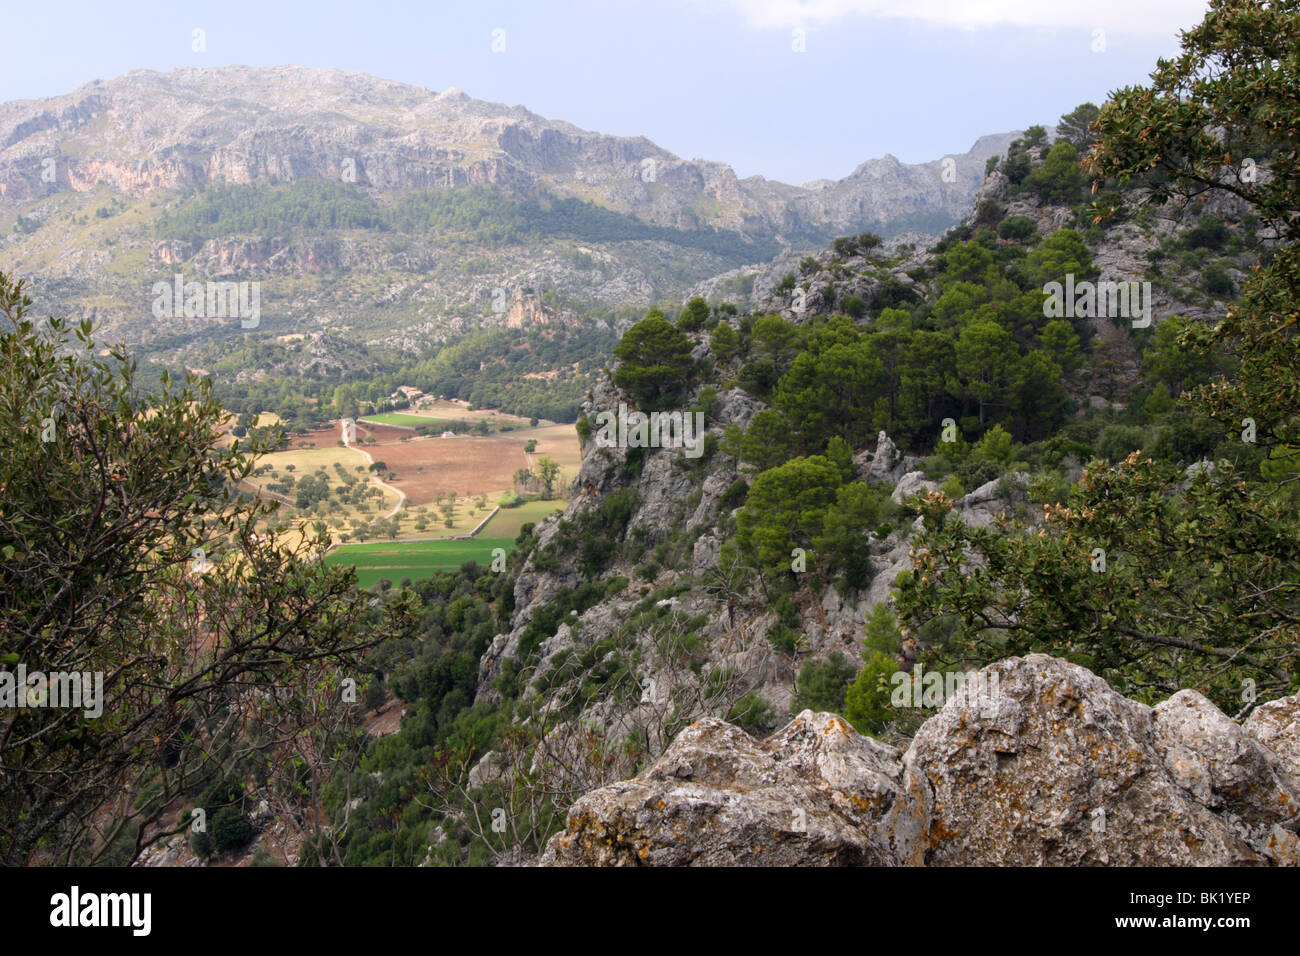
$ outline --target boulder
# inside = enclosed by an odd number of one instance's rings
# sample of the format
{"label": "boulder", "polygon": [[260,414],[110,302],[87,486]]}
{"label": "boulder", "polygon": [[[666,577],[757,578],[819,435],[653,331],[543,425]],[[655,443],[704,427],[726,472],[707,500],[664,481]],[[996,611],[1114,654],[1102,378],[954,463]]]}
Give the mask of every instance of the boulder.
{"label": "boulder", "polygon": [[714,717],[702,720],[685,729],[658,760],[636,777],[586,794],[569,810],[567,828],[552,839],[541,860],[542,865],[760,865],[771,866],[886,865],[898,862],[885,829],[877,824],[888,814],[898,795],[899,754],[896,749],[857,734],[840,716],[804,710],[788,727],[762,742]]}
{"label": "boulder", "polygon": [[1290,773],[1300,777],[1300,694],[1264,703],[1253,711],[1243,725],[1246,732],[1270,748],[1285,762]]}
{"label": "boulder", "polygon": [[924,495],[932,491],[937,491],[942,485],[938,482],[927,479],[924,473],[920,471],[911,471],[901,476],[890,498],[897,504],[901,504],[908,498],[917,494]]}
{"label": "boulder", "polygon": [[545,865],[1166,865],[1295,864],[1300,860],[1300,782],[1270,740],[1293,755],[1297,699],[1262,708],[1248,727],[1239,726],[1197,692],[1183,691],[1154,708],[1126,699],[1083,667],[1038,653],[991,664],[953,694],[937,715],[925,722],[905,753],[856,733],[840,716],[808,711],[762,742],[713,717],[690,725],[649,768],[634,778],[587,793],[571,807],[565,830],[553,837],[540,862]]}
{"label": "boulder", "polygon": [[985,527],[991,525],[997,515],[1010,511],[1010,504],[1002,496],[1001,492],[1004,487],[1016,485],[1023,487],[1028,483],[1028,475],[1023,472],[1017,472],[1011,475],[989,481],[963,497],[960,502],[960,509],[957,513],[960,520],[972,527]]}
{"label": "boulder", "polygon": [[960,694],[923,725],[905,755],[907,799],[912,817],[924,825],[924,838],[911,862],[940,865],[1219,865],[1263,863],[1269,831],[1274,824],[1292,825],[1300,793],[1294,780],[1279,771],[1281,762],[1203,698],[1186,691],[1155,709],[1122,697],[1087,669],[1044,654],[1005,660],[984,669],[985,685],[994,688],[992,708]]}

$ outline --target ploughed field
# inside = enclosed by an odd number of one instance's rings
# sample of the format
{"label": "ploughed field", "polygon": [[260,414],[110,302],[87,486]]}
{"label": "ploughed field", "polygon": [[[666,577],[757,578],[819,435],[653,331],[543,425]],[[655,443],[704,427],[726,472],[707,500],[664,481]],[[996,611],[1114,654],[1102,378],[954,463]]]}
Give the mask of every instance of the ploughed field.
{"label": "ploughed field", "polygon": [[410,437],[405,441],[384,442],[362,448],[397,476],[387,481],[405,493],[412,505],[431,504],[440,495],[453,492],[459,497],[500,494],[513,488],[515,472],[529,464],[524,448],[524,440],[511,433],[490,436],[457,435],[453,437]]}
{"label": "ploughed field", "polygon": [[[460,420],[486,421],[490,434],[437,432],[431,435],[418,433],[413,427],[361,418],[355,425],[355,441],[344,447],[340,423],[289,438],[280,450],[261,457],[254,475],[245,486],[281,503],[280,518],[292,524],[302,519],[325,523],[334,541],[348,552],[358,543],[413,543],[470,534],[492,513],[502,495],[516,490],[515,475],[521,469],[535,467],[541,455],[548,455],[562,466],[553,501],[529,501],[518,507],[503,509],[479,530],[480,537],[513,541],[524,523],[539,521],[567,503],[561,498],[580,467],[581,455],[574,426],[544,423],[532,427],[524,420],[491,412],[473,412],[456,407]],[[424,578],[440,567],[456,566],[468,559],[455,547],[444,560],[439,548],[420,548],[400,577]],[[440,418],[432,414],[389,413],[385,418],[403,417],[436,425]],[[536,443],[531,454],[525,450],[530,442]]]}

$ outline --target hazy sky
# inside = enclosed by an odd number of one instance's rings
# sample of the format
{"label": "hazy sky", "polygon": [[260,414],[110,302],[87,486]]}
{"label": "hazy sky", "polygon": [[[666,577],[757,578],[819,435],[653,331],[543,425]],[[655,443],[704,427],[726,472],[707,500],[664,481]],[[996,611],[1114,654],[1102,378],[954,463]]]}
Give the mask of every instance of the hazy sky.
{"label": "hazy sky", "polygon": [[[0,72],[0,101],[54,95],[137,68],[293,64],[358,70],[438,90],[457,85],[473,97],[527,107],[535,112],[604,133],[645,136],[680,156],[729,162],[741,176],[757,174],[790,182],[843,177],[863,160],[889,153],[918,163],[968,149],[979,135],[1051,122],[1082,101],[1101,102],[1111,89],[1144,81],[1158,58],[1177,52],[1176,32],[1201,20],[1205,0],[616,0],[421,2],[119,2],[11,3],[5,13],[6,50]],[[204,30],[205,52],[193,50],[195,29]]]}

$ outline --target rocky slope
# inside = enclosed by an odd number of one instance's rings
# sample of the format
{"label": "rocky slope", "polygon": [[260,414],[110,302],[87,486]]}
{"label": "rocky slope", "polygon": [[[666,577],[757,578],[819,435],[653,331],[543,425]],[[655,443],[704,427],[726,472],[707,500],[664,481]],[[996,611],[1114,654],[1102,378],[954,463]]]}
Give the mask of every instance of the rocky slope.
{"label": "rocky slope", "polygon": [[1129,865],[1300,865],[1300,764],[1295,759],[1300,696],[1274,701],[1242,728],[1194,691],[1183,691],[1153,709],[1123,698],[1085,669],[1042,654],[1003,660],[979,672],[992,694],[960,693],[924,725],[905,752],[859,735],[837,715],[804,711],[782,730],[760,742],[722,720],[702,719],[683,732],[659,759],[634,778],[588,793],[570,809],[565,830],[553,838],[541,862],[545,865]]}
{"label": "rocky slope", "polygon": [[[544,709],[610,740],[644,739],[651,763],[631,780],[593,779],[546,858],[555,863],[1060,863],[1186,863],[1295,862],[1296,856],[1295,699],[1260,708],[1244,730],[1189,690],[1153,708],[1121,698],[1096,675],[1041,655],[993,665],[1001,687],[991,714],[954,702],[924,725],[885,735],[897,748],[859,736],[838,716],[806,714],[761,743],[748,734],[773,728],[793,708],[798,664],[860,654],[864,620],[911,564],[911,542],[920,518],[866,538],[873,574],[865,589],[843,593],[815,575],[807,575],[795,597],[803,640],[793,652],[770,642],[778,615],[756,587],[731,587],[719,550],[735,527],[727,490],[751,472],[723,453],[690,465],[676,448],[647,449],[636,455],[588,442],[566,514],[539,527],[537,544],[514,580],[514,615],[480,660],[479,701],[500,701],[499,678],[526,655],[536,621],[557,601],[566,601],[563,621],[542,640],[528,682]],[[761,297],[756,307],[801,324],[857,295],[872,315],[895,296],[936,297],[931,252],[899,243],[870,253],[824,251],[790,264],[795,288]],[[1152,275],[1150,251],[1173,243],[1200,213],[1169,209],[1133,219],[1085,238],[1100,278],[1128,281]],[[1009,189],[998,172],[983,184],[963,229],[1024,215],[1044,236],[1065,225],[1082,230],[1073,211]],[[894,483],[894,502],[939,488],[882,431],[869,446],[854,449],[853,463],[862,481]],[[958,502],[958,519],[982,527],[1004,512],[1035,522],[1022,472],[975,487]],[[1197,255],[1187,269],[1154,282],[1156,325],[1174,313],[1209,319],[1224,306],[1197,290]],[[612,694],[575,706],[575,678],[556,679],[574,660],[609,671],[617,660],[641,694]],[[764,406],[739,388],[720,388],[706,420],[707,434],[720,441],[729,425],[744,428]],[[595,570],[579,569],[580,541],[595,527],[624,544]],[[582,413],[592,419],[624,400],[606,377],[593,391]],[[1138,357],[1128,336],[1116,336],[1126,351],[1111,352],[1121,390],[1136,376]],[[1071,387],[1079,405],[1108,404],[1086,366]],[[625,505],[627,517],[614,529],[593,519]],[[745,702],[769,704],[774,722],[763,727]],[[1236,229],[1242,210],[1226,206],[1213,210]],[[911,666],[920,648],[908,640],[899,666]],[[1116,331],[1114,322],[1094,322],[1099,340]],[[574,603],[569,598],[594,583],[600,592]],[[706,336],[695,334],[695,358],[707,355]],[[674,719],[689,711],[696,724],[684,730]],[[684,645],[700,648],[694,657],[671,652]]]}
{"label": "rocky slope", "polygon": [[903,164],[891,156],[865,162],[844,179],[793,186],[756,177],[740,180],[725,163],[680,159],[642,137],[607,137],[515,107],[476,100],[456,88],[436,92],[359,73],[285,66],[134,71],[108,81],[95,81],[63,96],[0,104],[0,198],[21,202],[69,188],[82,191],[104,185],[131,196],[188,189],[210,182],[247,183],[315,178],[350,181],[380,189],[444,189],[485,182],[523,191],[543,185],[556,194],[579,196],[657,224],[688,229],[702,226],[785,235],[836,233],[926,219],[933,230],[951,224],[963,213],[982,178],[985,159],[1002,151],[1013,134],[981,137],[967,153],[919,165]]}
{"label": "rocky slope", "polygon": [[[215,327],[204,319],[154,320],[150,313],[152,283],[183,273],[187,278],[261,281],[261,333],[347,332],[364,342],[404,348],[503,321],[495,301],[525,292],[559,298],[551,317],[573,317],[679,299],[692,285],[744,264],[766,262],[778,249],[815,249],[832,236],[871,229],[888,235],[912,227],[938,232],[961,216],[980,182],[986,158],[1002,149],[1012,134],[983,137],[967,153],[913,166],[888,157],[867,161],[845,179],[793,185],[752,177],[742,180],[724,163],[681,159],[641,137],[610,137],[509,106],[475,100],[456,88],[436,92],[359,73],[285,66],[136,71],[55,97],[0,104],[0,250],[6,269],[39,281],[41,297],[57,312],[94,318],[108,335],[146,349],[201,339]],[[270,226],[218,227],[215,235],[174,235],[165,218],[192,212],[207,187],[287,188],[312,189],[307,202],[361,205],[370,219],[415,196],[465,197],[476,188],[495,198],[490,214],[508,226],[520,203],[576,199],[613,218],[587,224],[589,236],[550,222],[547,233],[486,241],[480,229],[486,212],[476,206],[451,229],[304,225],[282,214]],[[744,304],[748,295],[738,288],[728,294]]]}

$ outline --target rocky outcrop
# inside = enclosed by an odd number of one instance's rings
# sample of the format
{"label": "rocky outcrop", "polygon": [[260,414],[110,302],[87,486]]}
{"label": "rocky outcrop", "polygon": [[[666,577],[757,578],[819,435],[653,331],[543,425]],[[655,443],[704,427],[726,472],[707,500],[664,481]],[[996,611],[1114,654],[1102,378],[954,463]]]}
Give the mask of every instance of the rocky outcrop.
{"label": "rocky outcrop", "polygon": [[941,487],[941,483],[926,478],[925,474],[920,471],[912,471],[905,474],[900,478],[891,495],[893,502],[901,505],[909,498],[916,495],[924,496],[930,492],[936,491]]}
{"label": "rocky outcrop", "polygon": [[1268,702],[1255,709],[1244,723],[1244,727],[1248,733],[1268,746],[1287,762],[1294,772],[1300,773],[1300,694]]}
{"label": "rocky outcrop", "polygon": [[870,452],[864,450],[853,456],[853,464],[860,480],[878,482],[899,480],[914,467],[919,459],[902,453],[884,430],[878,432],[876,448]]}
{"label": "rocky outcrop", "polygon": [[[908,818],[925,833],[911,861],[931,865],[1225,865],[1266,862],[1267,837],[1273,824],[1296,827],[1300,785],[1275,754],[1198,695],[1186,690],[1155,709],[1124,698],[1089,671],[1044,654],[995,663],[984,670],[987,700],[958,696],[923,726],[906,753]],[[1250,779],[1252,787],[1241,787],[1242,774]]]}
{"label": "rocky outcrop", "polygon": [[1018,472],[987,482],[963,497],[959,503],[961,508],[957,513],[959,520],[973,527],[986,527],[993,523],[996,517],[1009,512],[1015,496],[1022,495],[1027,484],[1029,476],[1023,472]]}
{"label": "rocky outcrop", "polygon": [[553,865],[890,865],[899,862],[882,825],[899,794],[899,751],[857,734],[840,716],[804,711],[786,728],[761,743],[719,719],[704,719],[684,730],[667,752],[641,775],[582,797],[569,812],[567,829],[551,841],[542,863]]}
{"label": "rocky outcrop", "polygon": [[1082,667],[1042,654],[992,664],[954,693],[940,712],[925,723],[905,753],[857,734],[841,717],[805,711],[780,732],[760,742],[718,719],[703,720],[684,730],[661,757],[635,778],[593,791],[573,804],[566,829],[552,839],[540,862],[544,865],[1185,865],[1296,864],[1300,824],[1299,697],[1276,701],[1240,727],[1195,691],[1183,691],[1154,708],[1126,699]]}

